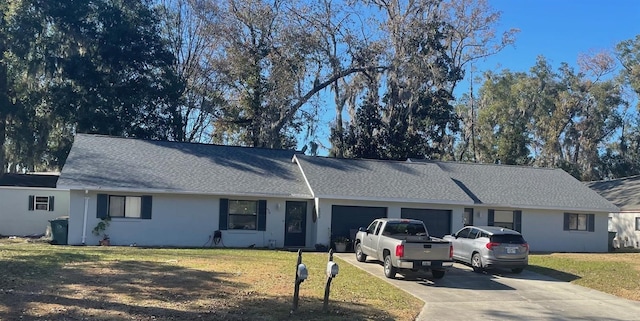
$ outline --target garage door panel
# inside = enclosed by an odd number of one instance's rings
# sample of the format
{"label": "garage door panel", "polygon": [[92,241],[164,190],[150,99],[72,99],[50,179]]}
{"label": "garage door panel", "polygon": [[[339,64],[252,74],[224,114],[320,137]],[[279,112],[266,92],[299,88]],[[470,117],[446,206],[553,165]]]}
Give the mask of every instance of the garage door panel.
{"label": "garage door panel", "polygon": [[374,219],[387,217],[387,207],[375,207],[353,206],[344,206],[332,205],[332,213],[331,228],[332,236],[343,236],[351,238],[352,231],[356,230],[360,227],[367,227]]}
{"label": "garage door panel", "polygon": [[424,209],[418,208],[401,208],[401,218],[422,220],[425,224],[431,236],[440,237],[451,233],[451,210]]}

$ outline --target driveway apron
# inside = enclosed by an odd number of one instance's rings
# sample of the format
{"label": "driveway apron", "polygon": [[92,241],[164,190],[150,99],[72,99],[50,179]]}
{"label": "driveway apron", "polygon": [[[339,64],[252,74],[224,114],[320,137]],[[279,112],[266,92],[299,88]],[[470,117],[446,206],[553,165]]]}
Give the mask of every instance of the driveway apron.
{"label": "driveway apron", "polygon": [[425,321],[473,319],[478,320],[618,320],[632,321],[640,320],[640,302],[624,299],[598,291],[561,281],[526,270],[519,274],[511,273],[507,270],[498,270],[480,274],[474,273],[470,267],[457,263],[449,269],[443,279],[433,279],[429,273],[421,274],[404,279],[401,274],[395,279],[388,279],[384,277],[382,264],[370,259],[363,263],[357,261],[352,253],[337,253],[337,257],[386,281],[424,301],[425,305],[416,320]]}

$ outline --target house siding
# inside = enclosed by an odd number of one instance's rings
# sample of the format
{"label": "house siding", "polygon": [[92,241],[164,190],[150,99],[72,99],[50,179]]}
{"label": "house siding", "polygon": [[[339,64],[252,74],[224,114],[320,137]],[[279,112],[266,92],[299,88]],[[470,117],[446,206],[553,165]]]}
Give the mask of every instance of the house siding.
{"label": "house siding", "polygon": [[527,210],[523,210],[522,217],[522,234],[528,242],[532,252],[608,252],[607,213],[565,211],[568,212],[582,214],[594,214],[595,218],[594,232],[584,231],[566,231],[563,229],[564,225],[564,211]]}
{"label": "house siding", "polygon": [[616,236],[613,245],[617,248],[640,248],[640,231],[636,230],[636,218],[640,216],[640,211],[629,211],[631,212],[612,213],[608,215],[611,217],[611,223],[609,229],[612,232],[616,232]]}
{"label": "house siding", "polygon": [[[46,230],[49,225],[49,221],[69,214],[69,191],[65,190],[50,188],[8,187],[0,187],[0,204],[2,204],[0,211],[0,235],[11,236],[25,236],[45,234]],[[54,197],[54,211],[36,210],[29,210],[29,195]]]}
{"label": "house siding", "polygon": [[[247,247],[253,245],[257,247],[268,247],[270,239],[275,242],[276,247],[282,247],[284,243],[285,199],[273,198],[217,196],[205,195],[171,194],[157,194],[143,193],[152,196],[152,208],[151,219],[112,218],[105,234],[108,234],[112,245],[164,246],[191,247],[211,246],[211,239],[214,231],[219,230],[220,198],[256,200],[267,200],[266,231],[246,230],[221,230],[222,238],[221,243],[213,246],[238,247]],[[69,244],[82,244],[82,236],[85,195],[83,191],[71,191],[71,211],[69,239]],[[85,245],[96,245],[101,237],[92,234],[92,230],[101,219],[96,218],[97,202],[97,192],[91,191],[86,195],[89,197]],[[100,190],[101,194],[141,196],[143,194],[123,193],[111,193]],[[310,244],[310,234],[311,224],[307,224],[307,244]],[[309,201],[307,219],[311,223],[310,210],[312,206]]]}

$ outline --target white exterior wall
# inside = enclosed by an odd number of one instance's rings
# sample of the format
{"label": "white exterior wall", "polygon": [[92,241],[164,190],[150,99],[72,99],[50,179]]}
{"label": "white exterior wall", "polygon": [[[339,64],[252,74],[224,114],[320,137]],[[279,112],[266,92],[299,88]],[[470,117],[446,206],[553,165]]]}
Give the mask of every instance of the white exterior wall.
{"label": "white exterior wall", "polygon": [[[602,213],[584,212],[584,214],[595,214],[594,228],[595,232],[583,231],[564,231],[564,211],[522,210],[522,233],[529,244],[531,252],[607,252],[608,248],[607,213]],[[571,211],[571,213],[581,213],[579,212]]]}
{"label": "white exterior wall", "polygon": [[636,230],[636,218],[640,217],[640,212],[624,212],[620,213],[610,213],[609,216],[611,218],[609,227],[609,231],[617,232],[614,242],[614,247],[619,248],[640,248],[640,231]]}
{"label": "white exterior wall", "polygon": [[[46,228],[50,225],[49,221],[69,214],[69,191],[65,190],[50,188],[8,187],[0,187],[0,235],[11,236],[24,236],[45,234]],[[37,210],[29,211],[29,195],[40,196],[54,196],[54,211]]]}
{"label": "white exterior wall", "polygon": [[[112,218],[105,232],[109,236],[112,245],[128,245],[135,244],[139,246],[163,246],[194,247],[211,246],[210,238],[219,227],[219,202],[220,196],[175,194],[155,194],[111,193],[100,191],[107,194],[139,196],[144,195],[152,195],[152,219]],[[215,246],[238,247],[247,247],[251,245],[258,247],[269,247],[269,240],[275,240],[275,247],[283,247],[285,230],[285,208],[286,200],[274,198],[250,197],[223,197],[221,198],[256,200],[261,199],[267,199],[266,231],[228,230],[222,230],[222,242]],[[85,196],[84,191],[71,191],[71,211],[69,227],[69,244],[77,245],[82,244],[82,237]],[[97,211],[97,191],[88,192],[88,204],[85,245],[97,245],[101,236],[92,235],[92,230],[100,220],[96,217]],[[311,214],[312,203],[309,201],[307,215],[307,245],[311,244]]]}
{"label": "white exterior wall", "polygon": [[318,216],[315,233],[315,243],[320,244],[329,245],[331,237],[331,214],[333,205],[344,206],[387,207],[387,217],[392,218],[401,218],[401,208],[415,208],[452,210],[451,227],[451,231],[453,232],[462,227],[462,223],[464,206],[452,205],[440,205],[421,203],[399,202],[385,202],[367,201],[347,200],[325,199],[317,199]]}

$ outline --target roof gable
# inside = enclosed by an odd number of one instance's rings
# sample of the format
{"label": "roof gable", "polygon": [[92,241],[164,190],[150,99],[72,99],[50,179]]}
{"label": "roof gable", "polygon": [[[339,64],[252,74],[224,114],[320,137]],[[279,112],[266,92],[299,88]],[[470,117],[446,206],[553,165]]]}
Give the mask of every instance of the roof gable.
{"label": "roof gable", "polygon": [[77,134],[71,151],[63,168],[58,184],[68,188],[91,189],[142,190],[237,195],[262,195],[311,197],[295,164],[291,160],[296,151],[238,147],[204,144],[145,140],[82,134]]}
{"label": "roof gable", "polygon": [[315,197],[346,199],[388,200],[403,201],[416,201],[447,204],[473,204],[473,200],[466,194],[435,164],[424,164],[404,162],[357,159],[345,159],[296,155],[295,159],[298,163]]}

